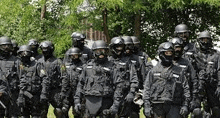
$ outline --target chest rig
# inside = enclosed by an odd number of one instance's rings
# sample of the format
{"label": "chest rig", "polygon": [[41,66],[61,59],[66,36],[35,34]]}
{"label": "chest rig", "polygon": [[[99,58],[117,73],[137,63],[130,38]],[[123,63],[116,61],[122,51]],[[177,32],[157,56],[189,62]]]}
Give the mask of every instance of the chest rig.
{"label": "chest rig", "polygon": [[113,85],[112,72],[111,68],[112,69],[110,62],[106,62],[105,64],[100,65],[96,63],[90,63],[86,66],[85,71],[85,83],[84,87],[85,93],[86,95],[103,96],[112,96],[113,94]]}

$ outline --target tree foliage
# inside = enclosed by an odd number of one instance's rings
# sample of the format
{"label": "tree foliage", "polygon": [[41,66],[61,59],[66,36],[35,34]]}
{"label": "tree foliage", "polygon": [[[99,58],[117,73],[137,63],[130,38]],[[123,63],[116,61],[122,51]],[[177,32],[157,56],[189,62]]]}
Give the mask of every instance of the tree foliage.
{"label": "tree foliage", "polygon": [[[135,35],[139,37],[146,52],[152,57],[154,57],[157,47],[160,43],[165,41],[173,36],[174,29],[177,24],[183,23],[187,24],[192,33],[191,36],[192,41],[195,41],[197,33],[204,30],[208,30],[212,32],[214,37],[215,36],[219,35],[220,31],[219,17],[220,17],[220,0],[89,0],[90,6],[97,8],[91,11],[84,11],[78,12],[76,8],[83,4],[83,0],[9,0],[1,0],[0,3],[0,36],[5,35],[14,39],[21,45],[26,44],[29,39],[35,38],[41,41],[46,40],[52,40],[55,44],[55,52],[58,57],[63,57],[64,52],[72,45],[70,36],[73,31],[80,31],[91,27],[96,30],[104,31],[109,38],[109,40],[115,36],[130,35]],[[81,24],[83,23],[81,21],[87,19],[92,25]],[[44,13],[42,11],[46,8]]]}

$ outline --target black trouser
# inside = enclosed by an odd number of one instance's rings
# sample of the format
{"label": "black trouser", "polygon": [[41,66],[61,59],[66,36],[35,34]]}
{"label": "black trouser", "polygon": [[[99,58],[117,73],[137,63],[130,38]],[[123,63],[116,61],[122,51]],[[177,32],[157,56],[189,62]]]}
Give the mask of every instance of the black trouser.
{"label": "black trouser", "polygon": [[20,116],[20,111],[18,106],[16,102],[17,102],[18,94],[19,96],[19,92],[17,89],[15,92],[14,90],[11,94],[10,102],[11,100],[9,107],[6,109],[8,109],[8,113],[7,116],[11,118],[11,117],[18,118],[16,117]]}

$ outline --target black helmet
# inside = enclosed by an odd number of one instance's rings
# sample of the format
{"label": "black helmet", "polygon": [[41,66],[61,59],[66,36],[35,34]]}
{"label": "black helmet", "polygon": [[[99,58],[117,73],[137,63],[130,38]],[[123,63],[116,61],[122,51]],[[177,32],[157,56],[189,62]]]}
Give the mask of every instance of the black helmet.
{"label": "black helmet", "polygon": [[105,42],[102,40],[98,40],[94,42],[92,46],[92,50],[101,49],[101,48],[104,49],[108,49],[108,47],[106,43],[107,42]]}
{"label": "black helmet", "polygon": [[[103,55],[105,59],[107,57],[108,47],[105,41],[101,40],[98,40],[94,42],[92,46],[92,48],[94,56],[95,57],[98,59],[100,55]],[[103,50],[98,50],[100,49],[105,49]]]}
{"label": "black helmet", "polygon": [[19,50],[17,52],[20,57],[25,57],[23,56],[30,57],[31,57],[32,53],[31,48],[29,45],[24,45],[20,46]]}
{"label": "black helmet", "polygon": [[33,46],[38,46],[39,44],[37,39],[30,39],[28,43],[29,46],[35,45]]}
{"label": "black helmet", "polygon": [[[158,51],[159,57],[161,60],[161,64],[167,67],[168,65],[169,67],[172,63],[173,58],[174,54],[173,55],[174,51],[173,44],[170,42],[165,42],[161,44],[160,44],[158,48]],[[171,52],[169,53],[167,55],[167,52]]]}
{"label": "black helmet", "polygon": [[10,38],[6,36],[2,36],[4,37],[0,37],[0,49],[2,54],[5,55],[10,55],[10,52],[14,50],[13,49],[12,43]]}
{"label": "black helmet", "polygon": [[9,37],[5,36],[1,37],[0,38],[0,45],[6,45],[4,44],[12,45],[11,39]]}
{"label": "black helmet", "polygon": [[189,34],[190,32],[187,26],[188,25],[182,24],[180,24],[175,27],[174,35],[177,37],[182,38],[182,39],[184,43],[184,47],[188,42],[189,44],[189,40],[188,37],[189,39]]}
{"label": "black helmet", "polygon": [[140,40],[135,36],[131,36],[131,38],[133,42],[134,46],[136,44],[140,44]]}
{"label": "black helmet", "polygon": [[171,41],[174,46],[175,54],[175,60],[179,59],[182,55],[183,49],[183,42],[181,38],[175,37],[174,38],[173,37]]}
{"label": "black helmet", "polygon": [[13,48],[19,47],[18,46],[18,42],[17,44],[16,40],[11,40]]}
{"label": "black helmet", "polygon": [[189,32],[187,25],[183,24],[180,24],[176,26],[175,29],[174,33],[178,33]]}
{"label": "black helmet", "polygon": [[39,46],[41,49],[44,56],[44,57],[48,58],[52,56],[53,55],[54,47],[54,46],[51,41],[43,41],[45,42],[41,42],[40,46]]}
{"label": "black helmet", "polygon": [[71,36],[72,38],[72,42],[74,47],[83,48],[84,44],[84,40],[86,39],[86,36],[83,34],[77,32],[73,32]]}
{"label": "black helmet", "polygon": [[125,45],[127,45],[132,44],[133,46],[133,42],[131,37],[129,36],[122,36],[122,38],[124,41]]}
{"label": "black helmet", "polygon": [[204,31],[200,33],[197,39],[200,47],[202,50],[206,50],[211,48],[213,46],[212,43],[212,39],[210,33],[208,31]]}
{"label": "black helmet", "polygon": [[79,48],[75,47],[74,47],[70,49],[69,48],[68,55],[72,55],[76,54],[81,55],[81,50]]}
{"label": "black helmet", "polygon": [[124,39],[123,41],[122,37],[115,37],[111,39],[110,48],[113,54],[120,55],[121,55],[124,50],[124,45],[125,47],[124,43]]}

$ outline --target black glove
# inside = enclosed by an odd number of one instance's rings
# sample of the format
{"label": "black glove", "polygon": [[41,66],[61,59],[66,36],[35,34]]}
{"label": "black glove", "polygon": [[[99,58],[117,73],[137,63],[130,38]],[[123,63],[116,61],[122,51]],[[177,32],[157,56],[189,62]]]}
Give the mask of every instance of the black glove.
{"label": "black glove", "polygon": [[68,113],[68,109],[66,107],[62,107],[62,112],[64,113]]}
{"label": "black glove", "polygon": [[65,95],[62,91],[60,94],[60,100],[63,101],[65,97]]}
{"label": "black glove", "polygon": [[17,105],[20,107],[24,107],[24,98],[20,97],[18,97],[17,101]]}
{"label": "black glove", "polygon": [[125,98],[126,102],[132,102],[134,99],[134,94],[129,92]]}
{"label": "black glove", "polygon": [[196,108],[200,108],[201,105],[200,104],[199,100],[194,100],[190,102],[190,111],[192,111]]}
{"label": "black glove", "polygon": [[144,111],[144,115],[148,118],[150,118],[152,114],[152,112],[151,108],[145,108]]}
{"label": "black glove", "polygon": [[103,111],[103,115],[108,115],[112,114],[112,110],[110,109],[104,109]]}
{"label": "black glove", "polygon": [[182,106],[184,107],[181,107],[180,111],[180,115],[184,116],[188,115],[188,108],[186,106]]}
{"label": "black glove", "polygon": [[43,104],[47,104],[48,100],[46,97],[47,96],[41,95],[40,98],[40,103]]}
{"label": "black glove", "polygon": [[81,104],[77,103],[79,104],[76,104],[74,108],[76,112],[76,113],[80,113],[81,109]]}

